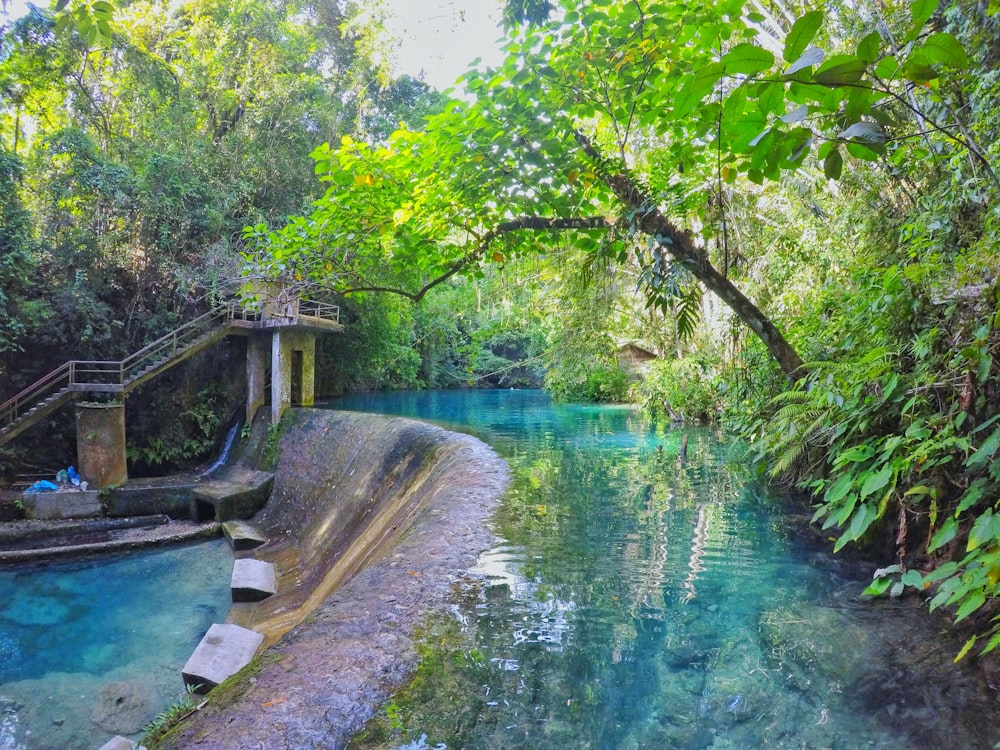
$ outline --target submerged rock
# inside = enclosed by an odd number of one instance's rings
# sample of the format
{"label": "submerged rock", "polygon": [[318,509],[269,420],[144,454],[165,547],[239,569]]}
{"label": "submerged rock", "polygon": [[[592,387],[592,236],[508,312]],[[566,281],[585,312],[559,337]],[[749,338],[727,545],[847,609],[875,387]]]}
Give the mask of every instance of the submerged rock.
{"label": "submerged rock", "polygon": [[111,734],[122,734],[129,735],[141,732],[144,727],[157,716],[162,698],[151,685],[132,681],[116,681],[104,685],[99,692],[92,714],[94,724]]}

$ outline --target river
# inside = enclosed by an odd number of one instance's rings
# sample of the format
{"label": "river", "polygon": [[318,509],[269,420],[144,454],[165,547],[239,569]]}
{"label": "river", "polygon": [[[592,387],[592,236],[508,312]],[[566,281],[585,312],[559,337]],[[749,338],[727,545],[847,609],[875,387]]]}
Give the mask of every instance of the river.
{"label": "river", "polygon": [[413,684],[383,710],[380,721],[351,743],[354,748],[609,748],[991,748],[1000,738],[997,704],[979,669],[951,663],[961,644],[945,636],[919,600],[872,601],[860,595],[874,566],[829,554],[830,545],[803,531],[802,510],[752,477],[739,448],[714,429],[658,427],[633,408],[555,404],[541,391],[408,392],[351,396],[328,402],[332,408],[411,416],[472,433],[490,444],[511,465],[513,481],[492,524],[499,541],[478,561],[478,579],[445,622],[431,625],[423,650],[424,665]]}

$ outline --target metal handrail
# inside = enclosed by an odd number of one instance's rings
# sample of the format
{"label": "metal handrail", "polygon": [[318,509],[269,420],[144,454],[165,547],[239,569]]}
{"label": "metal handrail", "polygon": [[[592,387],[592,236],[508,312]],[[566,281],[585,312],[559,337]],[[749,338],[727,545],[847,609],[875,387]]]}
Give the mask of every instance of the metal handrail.
{"label": "metal handrail", "polygon": [[190,321],[151,343],[121,361],[121,378],[119,384],[123,386],[136,377],[133,373],[140,369],[149,362],[166,357],[173,357],[188,344],[192,343],[210,330],[211,324],[231,319],[231,306],[221,306]]}
{"label": "metal handrail", "polygon": [[122,388],[135,377],[132,373],[157,356],[167,353],[172,357],[181,349],[208,331],[210,323],[232,319],[234,306],[224,305],[182,325],[121,361],[101,360],[71,360],[45,375],[0,405],[0,429],[12,426],[22,418],[25,413],[59,390],[88,385],[118,386]]}
{"label": "metal handrail", "polygon": [[[12,425],[21,417],[21,412],[26,402],[30,402],[32,408],[51,393],[64,387],[68,388],[72,379],[73,362],[68,362],[50,372],[21,391],[0,405],[0,428]],[[65,380],[65,386],[61,383]]]}
{"label": "metal handrail", "polygon": [[[256,322],[261,320],[261,311],[246,308],[236,299],[182,325],[120,361],[84,360],[71,360],[45,375],[0,405],[0,431],[4,431],[18,422],[31,410],[62,389],[91,386],[116,386],[123,390],[142,375],[144,367],[161,360],[169,360],[215,328],[218,323],[224,324],[237,320]],[[339,324],[339,305],[309,300],[298,300],[297,314],[324,319]]]}
{"label": "metal handrail", "polygon": [[299,304],[299,315],[306,315],[332,321],[339,324],[339,306],[334,304],[309,300],[301,300]]}

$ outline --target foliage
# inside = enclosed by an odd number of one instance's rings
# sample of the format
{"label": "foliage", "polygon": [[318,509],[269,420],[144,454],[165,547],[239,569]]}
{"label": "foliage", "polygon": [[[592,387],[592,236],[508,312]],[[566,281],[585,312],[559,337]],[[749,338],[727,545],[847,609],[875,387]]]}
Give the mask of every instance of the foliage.
{"label": "foliage", "polygon": [[715,380],[709,368],[695,359],[689,358],[658,360],[650,363],[637,387],[641,404],[652,415],[659,418],[667,417],[688,422],[711,422],[718,419],[721,406]]}
{"label": "foliage", "polygon": [[206,458],[215,446],[217,433],[222,424],[226,400],[224,394],[214,385],[200,391],[179,413],[177,419],[172,421],[168,428],[161,430],[157,435],[131,441],[128,450],[128,458],[133,462],[139,462],[149,469],[160,472]]}
{"label": "foliage", "polygon": [[170,729],[197,710],[197,704],[195,700],[196,691],[202,686],[186,685],[186,696],[168,707],[149,723],[144,729],[143,739],[137,744],[143,746],[152,746],[166,735]]}
{"label": "foliage", "polygon": [[[32,241],[30,226],[30,215],[20,199],[20,184],[23,173],[22,164],[17,157],[0,151],[0,353],[20,349],[19,341],[27,329],[42,312],[25,297],[29,287],[27,280],[33,273]],[[4,374],[5,370],[0,359],[0,374]]]}

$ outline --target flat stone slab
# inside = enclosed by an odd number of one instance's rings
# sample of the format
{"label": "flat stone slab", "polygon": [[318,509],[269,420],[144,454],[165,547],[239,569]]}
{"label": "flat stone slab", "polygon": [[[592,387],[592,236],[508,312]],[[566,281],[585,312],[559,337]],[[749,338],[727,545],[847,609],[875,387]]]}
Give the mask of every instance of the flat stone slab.
{"label": "flat stone slab", "polygon": [[277,590],[275,568],[273,563],[249,558],[235,560],[231,580],[232,602],[253,602],[260,601],[275,594]]}
{"label": "flat stone slab", "polygon": [[241,467],[232,467],[224,475],[212,478],[197,485],[192,492],[191,516],[195,520],[206,520],[209,516],[220,522],[235,519],[244,519],[250,517],[264,506],[270,494],[274,477],[272,473],[248,469]]}
{"label": "flat stone slab", "polygon": [[246,521],[238,520],[231,520],[223,523],[222,528],[225,537],[233,551],[241,551],[253,549],[266,543],[267,537],[256,527]]}
{"label": "flat stone slab", "polygon": [[79,491],[71,490],[37,493],[24,493],[22,497],[26,518],[34,520],[60,520],[78,518],[98,517],[104,513],[98,491]]}
{"label": "flat stone slab", "polygon": [[145,750],[144,746],[137,745],[137,743],[121,736],[116,736],[110,740],[99,748],[98,750]]}
{"label": "flat stone slab", "polygon": [[199,693],[206,693],[237,672],[251,661],[264,640],[264,635],[236,625],[216,623],[212,625],[184,666],[182,672],[183,682]]}

